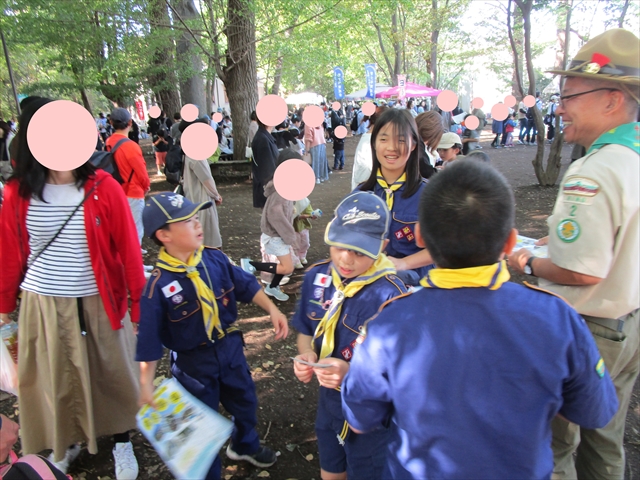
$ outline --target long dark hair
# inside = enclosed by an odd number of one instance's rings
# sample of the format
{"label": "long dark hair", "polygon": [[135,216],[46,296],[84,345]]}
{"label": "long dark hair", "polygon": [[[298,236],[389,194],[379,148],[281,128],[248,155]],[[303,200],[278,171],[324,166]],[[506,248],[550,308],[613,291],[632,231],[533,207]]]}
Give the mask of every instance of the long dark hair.
{"label": "long dark hair", "polygon": [[376,155],[375,146],[376,139],[381,129],[390,122],[394,126],[395,133],[404,132],[406,138],[410,138],[414,147],[405,166],[405,171],[407,178],[402,198],[407,198],[413,195],[418,189],[422,181],[419,168],[419,147],[422,143],[418,132],[416,123],[412,116],[407,109],[399,109],[391,108],[384,112],[377,120],[374,126],[371,137],[372,161],[372,170],[369,178],[360,186],[360,190],[365,191],[373,191],[377,182],[377,172],[381,165]]}
{"label": "long dark hair", "polygon": [[[19,181],[19,195],[24,198],[34,197],[44,202],[43,191],[50,170],[40,163],[32,154],[27,141],[27,133],[30,121],[36,112],[43,106],[54,100],[38,97],[26,103],[19,120],[20,127],[12,144],[14,154],[15,166],[11,180]],[[79,188],[83,187],[87,180],[94,175],[96,169],[87,161],[73,171],[76,186]]]}

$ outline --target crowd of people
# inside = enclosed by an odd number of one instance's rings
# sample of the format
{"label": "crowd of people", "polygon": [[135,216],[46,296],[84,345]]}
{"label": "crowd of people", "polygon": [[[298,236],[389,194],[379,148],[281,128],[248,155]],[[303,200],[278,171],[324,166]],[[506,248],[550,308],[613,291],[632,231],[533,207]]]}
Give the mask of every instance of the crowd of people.
{"label": "crowd of people", "polygon": [[[233,418],[234,430],[225,455],[266,469],[278,460],[274,450],[261,443],[257,431],[258,399],[243,350],[242,332],[237,328],[237,302],[254,303],[269,315],[277,340],[288,337],[290,323],[273,301],[289,301],[279,287],[289,273],[307,263],[308,230],[319,213],[306,198],[296,203],[281,196],[272,183],[276,167],[291,158],[309,162],[320,185],[344,165],[344,145],[333,131],[347,125],[359,135],[350,190],[338,205],[324,235],[329,257],[308,267],[291,323],[298,333],[293,373],[304,384],[315,378],[321,387],[315,423],[322,480],[409,478],[624,478],[624,422],[640,367],[640,183],[640,123],[640,39],[624,29],[612,29],[586,43],[566,70],[553,71],[566,79],[550,113],[562,117],[565,139],[588,150],[565,173],[549,223],[548,258],[535,257],[528,249],[516,250],[515,202],[512,190],[479,147],[479,131],[459,128],[470,113],[485,121],[480,109],[454,115],[413,105],[379,105],[370,117],[347,105],[344,112],[327,108],[324,126],[303,125],[300,110],[278,126],[268,126],[251,113],[252,202],[261,212],[261,261],[241,259],[239,267],[223,253],[216,208],[222,201],[207,161],[184,157],[183,193],[165,192],[149,195],[149,178],[138,142],[128,140],[133,121],[127,109],[117,108],[108,114],[112,133],[103,139],[107,151],[121,144],[113,156],[125,183],[87,163],[72,171],[52,171],[36,161],[26,138],[33,114],[52,100],[33,96],[24,100],[18,129],[9,153],[13,168],[0,214],[2,282],[0,286],[0,321],[4,324],[19,305],[18,383],[22,449],[27,454],[53,449],[49,461],[65,473],[85,443],[90,453],[97,453],[97,436],[113,435],[116,480],[137,479],[138,466],[129,436],[139,405],[155,406],[153,395],[157,362],[169,348],[172,374],[184,388],[216,411],[221,403]],[[162,115],[154,133],[157,163],[165,142],[179,145],[179,135],[190,124],[176,115],[170,125]],[[0,415],[0,456],[5,456],[17,434],[15,423]],[[155,266],[145,272],[141,242],[143,234],[160,247]],[[540,288],[509,283],[509,270],[538,279]],[[518,111],[508,117],[505,145],[513,141]],[[206,478],[221,479],[221,459],[218,455]],[[327,158],[326,142],[334,143],[333,170]],[[269,274],[265,290],[254,275]],[[232,124],[223,116],[222,135]]]}

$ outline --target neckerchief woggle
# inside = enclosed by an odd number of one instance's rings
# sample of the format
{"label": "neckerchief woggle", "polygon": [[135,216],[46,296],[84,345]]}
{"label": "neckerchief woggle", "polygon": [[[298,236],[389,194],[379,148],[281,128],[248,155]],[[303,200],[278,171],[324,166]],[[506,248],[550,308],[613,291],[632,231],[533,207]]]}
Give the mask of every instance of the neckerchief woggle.
{"label": "neckerchief woggle", "polygon": [[322,359],[330,356],[334,349],[335,337],[335,331],[341,312],[342,305],[345,298],[353,297],[356,294],[364,287],[387,275],[397,273],[394,264],[387,258],[385,254],[381,253],[378,258],[368,270],[345,285],[334,266],[332,264],[331,271],[332,282],[336,290],[333,295],[329,309],[319,323],[314,335],[313,340],[323,335],[320,354],[319,358]]}
{"label": "neckerchief woggle", "polygon": [[406,180],[406,172],[399,178],[390,186],[388,184],[382,175],[381,171],[379,168],[377,171],[377,183],[384,189],[386,196],[386,203],[389,211],[392,211],[394,199],[394,192],[401,188]]}
{"label": "neckerchief woggle", "polygon": [[601,148],[608,144],[616,144],[628,147],[633,150],[638,154],[640,154],[640,122],[633,122],[618,126],[601,135],[591,146],[588,150],[588,153]]}
{"label": "neckerchief woggle", "polygon": [[197,265],[201,262],[204,246],[200,246],[188,259],[187,264],[168,254],[164,248],[160,248],[160,252],[158,258],[157,267],[161,268],[168,271],[179,273],[186,273],[188,278],[192,281],[202,307],[205,330],[209,339],[211,339],[214,328],[223,333],[219,317],[218,306],[213,292],[209,286],[203,281],[197,269]]}
{"label": "neckerchief woggle", "polygon": [[506,265],[506,261],[503,260],[495,264],[484,266],[456,269],[452,269],[436,268],[428,271],[426,276],[419,283],[426,288],[431,288],[452,289],[469,287],[474,288],[484,287],[493,290],[497,290],[506,282],[511,278]]}

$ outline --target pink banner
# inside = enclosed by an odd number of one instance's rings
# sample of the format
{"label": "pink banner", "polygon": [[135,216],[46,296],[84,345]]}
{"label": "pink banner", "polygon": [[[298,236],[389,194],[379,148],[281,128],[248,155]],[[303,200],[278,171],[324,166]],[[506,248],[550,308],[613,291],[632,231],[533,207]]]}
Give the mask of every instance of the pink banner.
{"label": "pink banner", "polygon": [[138,100],[136,100],[135,104],[138,116],[141,121],[144,121],[144,114],[143,105],[142,101]]}

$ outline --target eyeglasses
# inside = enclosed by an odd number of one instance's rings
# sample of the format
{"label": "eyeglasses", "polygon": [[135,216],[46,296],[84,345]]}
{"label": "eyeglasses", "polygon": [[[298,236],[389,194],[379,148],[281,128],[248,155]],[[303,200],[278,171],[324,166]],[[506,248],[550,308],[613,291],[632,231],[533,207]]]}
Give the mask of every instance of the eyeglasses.
{"label": "eyeglasses", "polygon": [[604,88],[599,88],[587,91],[565,96],[560,96],[558,102],[559,106],[562,106],[566,101],[566,100],[594,92],[606,90],[607,91],[619,91],[618,89],[612,88],[608,88],[602,87]]}

